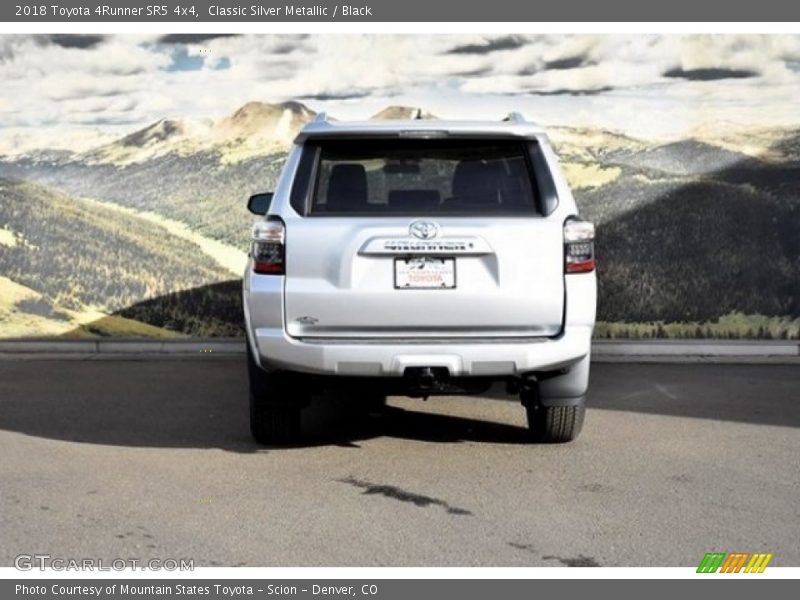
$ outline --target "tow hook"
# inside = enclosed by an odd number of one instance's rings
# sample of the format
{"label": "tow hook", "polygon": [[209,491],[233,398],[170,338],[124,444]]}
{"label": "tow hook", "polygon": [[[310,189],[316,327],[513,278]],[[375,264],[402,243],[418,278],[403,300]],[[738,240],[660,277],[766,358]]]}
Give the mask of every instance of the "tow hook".
{"label": "tow hook", "polygon": [[536,374],[532,373],[527,373],[520,377],[519,381],[520,389],[523,390],[528,390],[536,387],[540,378]]}
{"label": "tow hook", "polygon": [[417,379],[417,385],[421,391],[431,391],[434,386],[436,381],[436,377],[433,371],[430,367],[423,367],[420,372]]}
{"label": "tow hook", "polygon": [[426,400],[430,395],[440,392],[448,377],[448,373],[446,368],[431,367],[417,367],[406,369],[405,375],[409,386],[415,396],[419,396]]}
{"label": "tow hook", "polygon": [[532,385],[535,385],[535,377],[532,377],[533,381],[531,382],[528,381],[529,375],[509,378],[506,382],[506,392],[510,395],[517,395],[524,389],[526,389]]}
{"label": "tow hook", "polygon": [[516,382],[518,386],[518,392],[523,406],[527,406],[535,404],[537,395],[538,377],[533,373],[528,373],[521,376]]}

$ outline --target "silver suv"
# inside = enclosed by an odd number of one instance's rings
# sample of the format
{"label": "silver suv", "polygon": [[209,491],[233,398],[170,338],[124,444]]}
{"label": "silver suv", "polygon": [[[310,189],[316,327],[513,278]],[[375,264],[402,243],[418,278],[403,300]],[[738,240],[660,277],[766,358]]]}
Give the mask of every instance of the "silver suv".
{"label": "silver suv", "polygon": [[429,120],[352,122],[329,121],[322,115],[299,132],[273,194],[257,194],[248,201],[251,212],[264,216],[253,227],[251,252],[244,279],[244,309],[248,342],[251,431],[259,443],[289,443],[300,433],[300,414],[313,395],[335,390],[373,406],[383,404],[387,395],[427,396],[482,393],[501,381],[509,394],[518,394],[526,410],[531,441],[564,442],[576,438],[583,423],[596,304],[594,225],[580,219],[574,199],[543,129],[513,114],[500,123]]}

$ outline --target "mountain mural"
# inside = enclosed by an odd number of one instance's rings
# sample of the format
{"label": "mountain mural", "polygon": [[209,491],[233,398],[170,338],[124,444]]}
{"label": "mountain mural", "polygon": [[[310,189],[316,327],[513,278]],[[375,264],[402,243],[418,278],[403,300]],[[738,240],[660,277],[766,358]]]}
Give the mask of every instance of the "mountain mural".
{"label": "mountain mural", "polygon": [[419,107],[413,107],[394,105],[385,108],[372,116],[371,119],[376,120],[394,120],[405,119],[409,120],[424,119],[436,119],[435,115]]}
{"label": "mountain mural", "polygon": [[254,101],[247,103],[231,114],[219,120],[162,119],[142,129],[129,134],[120,139],[83,153],[80,158],[90,164],[111,164],[122,166],[139,163],[170,154],[189,156],[204,152],[218,152],[222,163],[235,163],[270,152],[285,151],[300,129],[317,114],[302,103],[293,101],[274,104]]}
{"label": "mountain mural", "polygon": [[[51,335],[239,335],[241,331],[238,283],[252,219],[244,205],[251,192],[272,190],[293,137],[318,113],[304,103],[253,101],[218,119],[165,118],[116,138],[71,151],[40,148],[0,159],[0,336]],[[800,130],[755,129],[746,135],[705,132],[683,139],[650,140],[596,127],[553,127],[550,133],[583,213],[598,224],[599,335],[615,337],[800,337]],[[422,108],[392,105],[372,116],[376,119],[437,117]]]}

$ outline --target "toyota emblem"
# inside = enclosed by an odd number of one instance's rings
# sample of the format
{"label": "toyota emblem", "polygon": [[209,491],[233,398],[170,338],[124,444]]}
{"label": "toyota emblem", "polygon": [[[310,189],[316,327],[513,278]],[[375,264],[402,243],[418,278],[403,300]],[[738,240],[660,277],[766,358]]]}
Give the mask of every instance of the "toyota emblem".
{"label": "toyota emblem", "polygon": [[428,221],[415,221],[410,225],[409,230],[410,234],[417,238],[425,240],[434,238],[438,235],[439,227],[436,223]]}

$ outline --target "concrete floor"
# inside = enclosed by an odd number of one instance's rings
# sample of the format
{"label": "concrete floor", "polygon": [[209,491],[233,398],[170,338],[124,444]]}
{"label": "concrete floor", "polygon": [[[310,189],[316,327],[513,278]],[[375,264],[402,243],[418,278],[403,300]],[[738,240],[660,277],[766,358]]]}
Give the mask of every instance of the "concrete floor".
{"label": "concrete floor", "polygon": [[774,566],[800,566],[800,370],[795,366],[595,364],[588,413],[583,435],[576,443],[554,446],[525,444],[523,410],[514,399],[476,398],[393,399],[383,415],[363,415],[340,400],[318,400],[305,416],[306,437],[302,446],[286,449],[258,447],[248,436],[246,374],[241,358],[204,360],[0,361],[0,565],[10,566],[17,554],[45,553],[62,557],[136,558],[194,558],[196,566],[369,566],[504,565],[696,566],[706,551],[772,551]]}

